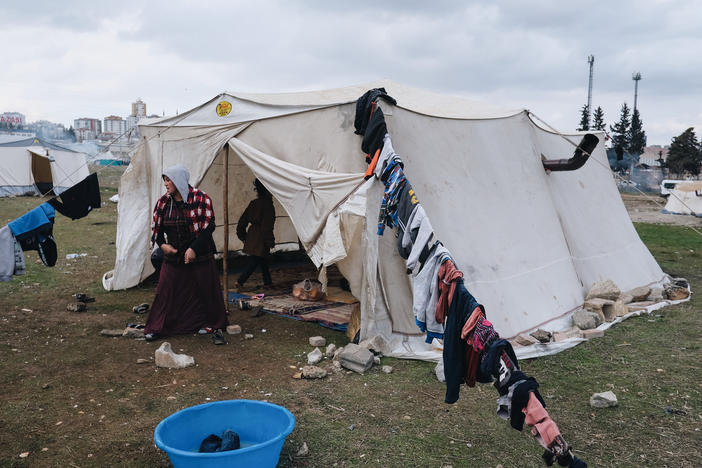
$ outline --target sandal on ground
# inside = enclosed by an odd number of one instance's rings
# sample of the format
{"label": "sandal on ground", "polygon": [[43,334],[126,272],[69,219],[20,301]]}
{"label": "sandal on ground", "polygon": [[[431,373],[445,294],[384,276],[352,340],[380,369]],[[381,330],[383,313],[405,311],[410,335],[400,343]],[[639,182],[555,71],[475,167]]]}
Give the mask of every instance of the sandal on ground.
{"label": "sandal on ground", "polygon": [[87,303],[96,301],[95,300],[95,298],[87,296],[86,294],[82,293],[76,293],[75,296],[77,301]]}
{"label": "sandal on ground", "polygon": [[144,339],[148,342],[155,341],[157,338],[158,340],[158,335],[154,333],[147,333],[145,334],[144,335]]}
{"label": "sandal on ground", "polygon": [[133,312],[138,314],[142,314],[146,313],[149,309],[149,304],[145,303],[143,303],[133,307]]}
{"label": "sandal on ground", "polygon": [[212,338],[213,344],[218,345],[222,345],[226,344],[226,341],[222,332],[219,328],[217,331],[216,329],[212,335]]}

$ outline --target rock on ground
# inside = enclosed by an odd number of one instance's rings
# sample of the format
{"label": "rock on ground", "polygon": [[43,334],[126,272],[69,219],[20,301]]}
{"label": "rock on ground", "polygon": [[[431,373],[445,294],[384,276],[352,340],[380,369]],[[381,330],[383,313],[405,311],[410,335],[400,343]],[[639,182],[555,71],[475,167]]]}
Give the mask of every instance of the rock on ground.
{"label": "rock on ground", "polygon": [[586,301],[590,299],[597,298],[606,299],[614,301],[618,299],[621,293],[621,291],[617,285],[611,280],[605,280],[603,281],[599,281],[593,284],[588,293],[586,297]]}
{"label": "rock on ground", "polygon": [[226,330],[228,334],[233,335],[240,334],[242,331],[242,329],[240,325],[230,325],[228,326],[227,326]]}
{"label": "rock on ground", "polygon": [[626,292],[625,295],[629,295],[633,298],[630,302],[636,302],[645,301],[649,295],[651,291],[651,287],[638,287]]}
{"label": "rock on ground", "polygon": [[539,340],[529,335],[524,334],[520,334],[522,335],[518,335],[515,339],[515,342],[522,346],[529,346],[533,344],[539,343]]}
{"label": "rock on ground", "polygon": [[319,379],[323,378],[327,376],[327,372],[325,369],[315,366],[310,365],[308,366],[304,366],[302,370],[302,377],[308,379]]}
{"label": "rock on ground", "polygon": [[309,455],[309,450],[308,446],[306,442],[303,442],[302,446],[301,447],[296,454],[297,457],[304,457]]}
{"label": "rock on ground", "polygon": [[322,352],[318,349],[320,348],[315,348],[315,350],[307,354],[307,360],[308,364],[315,364],[321,361],[323,357]]}
{"label": "rock on ground", "polygon": [[326,346],[326,340],[324,337],[320,336],[314,336],[309,338],[309,344],[312,346],[318,347],[322,347]]}
{"label": "rock on ground", "polygon": [[158,367],[173,368],[183,368],[191,366],[195,364],[194,358],[185,354],[177,354],[172,351],[171,344],[165,341],[155,352],[155,362]]}
{"label": "rock on ground", "polygon": [[142,329],[139,329],[128,327],[123,330],[122,336],[128,338],[143,338],[144,334]]}
{"label": "rock on ground", "polygon": [[587,330],[595,328],[601,324],[600,318],[598,314],[584,309],[578,309],[573,315],[573,322],[575,326],[582,330]]}
{"label": "rock on ground", "polygon": [[542,329],[537,329],[536,331],[531,333],[530,335],[542,343],[547,343],[551,341],[552,334],[549,332]]}
{"label": "rock on ground", "polygon": [[326,346],[326,348],[325,353],[326,357],[330,358],[334,357],[336,350],[337,349],[335,344],[333,343],[332,343]]}
{"label": "rock on ground", "polygon": [[339,355],[339,361],[343,367],[358,373],[364,373],[372,367],[374,355],[367,349],[352,343],[350,343],[344,347],[342,352]]}
{"label": "rock on ground", "polygon": [[389,374],[393,372],[393,367],[388,365],[385,365],[381,367],[381,371],[384,373]]}
{"label": "rock on ground", "polygon": [[101,330],[100,334],[104,336],[115,337],[120,337],[123,335],[124,331],[123,329],[104,329],[102,330]]}
{"label": "rock on ground", "polygon": [[618,317],[625,315],[629,312],[627,305],[623,302],[619,301],[616,301],[612,304],[607,304],[603,306],[603,312],[606,322],[612,322]]}
{"label": "rock on ground", "polygon": [[380,353],[386,353],[388,350],[388,344],[384,337],[377,335],[373,337],[359,342],[359,346],[370,350],[377,354]]}
{"label": "rock on ground", "polygon": [[593,329],[589,329],[587,330],[583,330],[582,333],[583,337],[587,339],[595,338],[604,336],[604,332],[603,330]]}
{"label": "rock on ground", "polygon": [[650,292],[648,297],[647,298],[648,301],[656,302],[660,302],[664,299],[663,294],[663,288],[657,288],[659,287],[655,288],[651,288],[651,292]]}
{"label": "rock on ground", "polygon": [[77,312],[81,312],[85,311],[87,307],[85,303],[81,302],[78,302],[74,303],[70,303],[66,306],[68,311]]}
{"label": "rock on ground", "polygon": [[605,391],[607,392],[597,393],[593,394],[590,398],[590,406],[596,408],[601,408],[612,407],[617,406],[618,402],[615,394],[611,391]]}

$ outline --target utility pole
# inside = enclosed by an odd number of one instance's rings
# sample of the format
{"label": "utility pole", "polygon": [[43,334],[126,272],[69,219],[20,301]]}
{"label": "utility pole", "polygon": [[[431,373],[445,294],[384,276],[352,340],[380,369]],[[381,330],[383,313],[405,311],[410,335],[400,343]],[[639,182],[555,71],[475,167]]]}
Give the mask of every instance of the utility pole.
{"label": "utility pole", "polygon": [[593,54],[588,56],[589,69],[589,73],[588,96],[587,102],[588,114],[588,124],[590,120],[590,115],[592,115],[592,94],[593,76],[594,58]]}
{"label": "utility pole", "polygon": [[638,87],[638,82],[642,79],[641,74],[640,72],[636,72],[632,74],[632,78],[635,82],[635,87],[634,104],[632,114],[636,111],[637,107]]}

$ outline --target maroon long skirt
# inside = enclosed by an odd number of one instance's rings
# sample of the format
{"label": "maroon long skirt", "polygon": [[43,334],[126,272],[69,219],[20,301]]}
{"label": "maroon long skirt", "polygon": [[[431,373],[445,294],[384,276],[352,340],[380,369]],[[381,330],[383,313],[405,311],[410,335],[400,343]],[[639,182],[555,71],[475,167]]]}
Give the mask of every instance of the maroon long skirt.
{"label": "maroon long skirt", "polygon": [[184,265],[163,263],[161,270],[155,298],[146,322],[144,333],[152,333],[162,336],[193,333],[204,327],[219,328],[225,328],[228,324],[216,261],[212,259],[208,261]]}

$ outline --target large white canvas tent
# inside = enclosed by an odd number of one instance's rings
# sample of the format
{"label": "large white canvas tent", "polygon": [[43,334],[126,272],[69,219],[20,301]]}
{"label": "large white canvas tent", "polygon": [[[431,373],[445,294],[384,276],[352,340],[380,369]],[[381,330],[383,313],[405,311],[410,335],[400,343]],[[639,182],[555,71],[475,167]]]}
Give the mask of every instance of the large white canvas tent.
{"label": "large white canvas tent", "polygon": [[664,212],[675,214],[685,214],[689,215],[702,216],[702,182],[698,181],[687,181],[676,184],[674,188],[670,190],[670,194],[664,209]]}
{"label": "large white canvas tent", "polygon": [[[151,274],[149,239],[152,207],[163,190],[161,169],[180,162],[190,170],[192,184],[212,195],[217,219],[216,244],[222,250],[224,160],[228,157],[228,206],[231,220],[236,220],[253,196],[252,181],[257,176],[276,198],[276,242],[297,242],[298,236],[318,267],[336,263],[361,304],[361,338],[383,335],[391,344],[391,355],[424,357],[412,311],[411,280],[404,261],[398,254],[392,229],[379,237],[376,232],[383,184],[375,178],[363,182],[366,166],[359,136],[354,133],[355,102],[366,90],[381,86],[398,101],[395,106],[380,102],[394,147],[405,163],[405,172],[428,215],[435,232],[464,273],[466,286],[486,308],[487,314],[501,336],[510,337],[546,324],[552,329],[568,328],[572,312],[581,306],[588,288],[597,280],[612,279],[623,290],[662,281],[666,277],[636,233],[621,200],[607,162],[602,135],[591,159],[577,171],[546,173],[542,164],[542,155],[550,159],[569,158],[575,148],[560,135],[541,129],[526,110],[512,110],[410,88],[393,82],[380,82],[340,89],[286,94],[223,94],[182,115],[143,122],[139,130],[143,140],[121,180],[115,269],[102,278],[106,290],[130,288]],[[229,231],[229,250],[241,248],[232,222]],[[577,143],[582,135],[569,136]],[[360,184],[361,188],[345,199]]]}
{"label": "large white canvas tent", "polygon": [[10,142],[0,143],[0,197],[12,195],[33,194],[41,194],[52,188],[57,195],[79,182],[89,175],[86,155],[36,138],[30,138]]}

